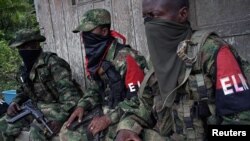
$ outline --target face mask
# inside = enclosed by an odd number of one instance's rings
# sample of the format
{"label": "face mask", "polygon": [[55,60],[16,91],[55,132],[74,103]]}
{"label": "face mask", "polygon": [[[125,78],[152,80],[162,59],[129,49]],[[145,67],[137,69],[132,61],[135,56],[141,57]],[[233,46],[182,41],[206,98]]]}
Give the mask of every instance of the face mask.
{"label": "face mask", "polygon": [[83,40],[85,48],[87,63],[87,68],[90,73],[91,74],[95,74],[103,58],[108,47],[108,46],[113,39],[111,36],[103,36],[99,35],[89,32],[83,32],[82,35]]}
{"label": "face mask", "polygon": [[37,49],[35,50],[19,50],[19,54],[21,57],[23,61],[28,73],[30,72],[33,66],[40,54],[42,50],[43,49]]}
{"label": "face mask", "polygon": [[[160,89],[161,96],[165,99],[166,96],[176,87],[179,74],[183,63],[179,58],[176,53],[177,47],[180,42],[191,36],[192,31],[190,26],[189,25],[189,24],[184,25],[165,20],[159,19],[146,18],[145,21],[145,26],[148,45],[150,55],[158,82]],[[172,100],[176,97],[169,97],[167,103]],[[174,96],[176,95],[171,95]]]}

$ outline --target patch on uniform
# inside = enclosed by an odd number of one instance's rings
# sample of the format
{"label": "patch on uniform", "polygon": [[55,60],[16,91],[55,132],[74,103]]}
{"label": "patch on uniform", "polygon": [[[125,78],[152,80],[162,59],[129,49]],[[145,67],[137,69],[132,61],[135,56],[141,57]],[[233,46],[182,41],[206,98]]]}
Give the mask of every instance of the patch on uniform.
{"label": "patch on uniform", "polygon": [[126,88],[127,88],[129,93],[132,94],[137,94],[137,92],[141,83],[142,82],[144,77],[144,73],[142,69],[139,66],[136,61],[131,55],[127,55],[126,58],[127,67],[125,81]]}
{"label": "patch on uniform", "polygon": [[217,69],[216,73],[217,77],[216,84],[216,106],[217,114],[220,115],[224,115],[231,114],[250,109],[250,104],[249,100],[250,98],[250,94],[249,85],[236,59],[230,49],[227,45],[225,45],[219,49],[216,60],[216,65]]}

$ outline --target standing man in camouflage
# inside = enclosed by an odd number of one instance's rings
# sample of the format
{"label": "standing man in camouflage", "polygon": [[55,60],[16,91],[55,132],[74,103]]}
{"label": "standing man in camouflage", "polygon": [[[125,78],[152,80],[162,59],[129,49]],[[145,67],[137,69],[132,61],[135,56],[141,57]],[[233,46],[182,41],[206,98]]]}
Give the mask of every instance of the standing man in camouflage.
{"label": "standing man in camouflage", "polygon": [[39,42],[45,41],[45,37],[41,35],[39,31],[30,29],[24,29],[17,32],[14,40],[10,43],[10,47],[17,48],[20,56],[23,60],[23,64],[20,68],[17,78],[21,86],[19,90],[17,90],[17,96],[13,100],[7,110],[7,115],[0,119],[0,130],[2,131],[5,141],[14,141],[15,139],[20,133],[25,126],[30,126],[30,139],[38,141],[46,141],[50,139],[47,134],[44,127],[41,123],[36,122],[35,120],[26,118],[19,121],[13,124],[7,124],[6,118],[12,117],[19,113],[20,107],[23,103],[29,99],[40,109],[48,120],[48,125],[55,135],[60,131],[61,127],[68,117],[71,111],[76,105],[81,96],[81,91],[76,87],[76,83],[72,79],[71,70],[69,64],[64,60],[53,53],[47,52],[43,52]]}
{"label": "standing man in camouflage", "polygon": [[[113,140],[115,136],[116,123],[118,123],[122,115],[130,113],[134,108],[138,106],[139,102],[137,98],[137,91],[139,86],[144,77],[144,70],[146,70],[146,61],[144,57],[139,55],[137,51],[133,50],[130,46],[125,45],[125,38],[118,33],[110,30],[111,22],[110,13],[104,9],[93,9],[86,12],[83,16],[81,23],[73,32],[78,33],[79,31],[85,48],[86,56],[86,70],[88,73],[88,79],[90,82],[89,88],[85,91],[85,95],[81,99],[78,104],[79,105],[65,124],[65,129],[60,134],[60,139],[63,141],[80,141],[103,140]],[[73,130],[71,127],[75,122],[79,122],[82,124]],[[115,37],[121,37],[123,40],[123,44],[120,44]],[[100,113],[96,115],[96,109],[101,109]],[[89,118],[91,114],[93,118]],[[89,121],[85,120],[89,119]]]}
{"label": "standing man in camouflage", "polygon": [[[149,51],[154,70],[150,70],[142,83],[139,96],[141,105],[137,113],[131,114],[119,123],[118,134],[115,141],[164,141],[171,140],[182,141],[186,140],[191,141],[201,141],[206,140],[206,130],[208,124],[250,124],[250,105],[249,101],[250,97],[249,83],[250,77],[250,64],[242,59],[232,47],[215,34],[207,31],[193,31],[188,21],[188,14],[189,4],[188,0],[143,0],[143,13],[145,20],[145,27]],[[149,121],[156,121],[155,123]]]}

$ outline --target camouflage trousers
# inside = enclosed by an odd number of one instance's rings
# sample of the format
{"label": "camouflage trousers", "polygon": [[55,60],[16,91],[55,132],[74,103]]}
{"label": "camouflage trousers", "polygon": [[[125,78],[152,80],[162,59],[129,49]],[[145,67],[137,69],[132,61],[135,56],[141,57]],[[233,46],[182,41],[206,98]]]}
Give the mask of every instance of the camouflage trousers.
{"label": "camouflage trousers", "polygon": [[116,135],[116,125],[113,125],[109,127],[109,128],[104,131],[103,131],[97,135],[93,137],[89,137],[92,135],[90,134],[87,128],[87,126],[81,126],[75,130],[74,131],[66,128],[66,124],[65,123],[61,130],[59,134],[60,140],[61,141],[114,141],[114,139]]}
{"label": "camouflage trousers", "polygon": [[[168,136],[162,136],[156,131],[152,129],[143,129],[143,130],[140,135],[141,139],[144,141],[182,141],[203,141],[208,139],[206,138],[201,138],[187,139],[187,130],[185,134],[181,134],[173,133]],[[244,111],[237,114],[232,115],[228,116],[224,116],[223,115],[222,120],[219,124],[223,126],[224,125],[250,125],[250,111]],[[207,123],[212,124],[218,124],[218,121],[216,121],[215,116],[214,117],[213,115],[208,118],[209,122]],[[201,131],[205,129],[200,129],[197,131]],[[194,133],[196,134],[192,136],[197,136],[197,133]],[[204,137],[204,132],[203,135]]]}
{"label": "camouflage trousers", "polygon": [[[185,135],[181,134],[174,133],[168,136],[163,136],[159,134],[160,133],[152,129],[143,129],[142,134],[141,132],[140,136],[143,141],[192,141],[187,139],[186,140]],[[194,141],[203,141],[205,140],[201,140],[197,139],[197,140]]]}
{"label": "camouflage trousers", "polygon": [[[8,116],[6,115],[0,119],[0,131],[2,132],[2,136],[4,141],[15,141],[15,138],[18,137],[22,130],[23,131],[30,131],[30,136],[29,138],[33,141],[47,141],[48,139],[44,133],[43,126],[38,123],[31,117],[27,117],[12,124],[7,123],[6,118],[8,118]],[[30,126],[30,125],[34,125],[35,126]]]}
{"label": "camouflage trousers", "polygon": [[[46,131],[47,131],[43,125],[39,123],[35,120],[33,118],[31,115],[24,118],[12,124],[7,123],[6,118],[8,118],[8,116],[6,115],[1,118],[0,119],[0,132],[2,132],[3,140],[6,141],[14,141],[16,137],[18,137],[22,130],[23,131],[28,131],[30,132],[29,135],[30,140],[35,141],[46,141],[50,140],[50,139],[46,133]],[[60,108],[60,105],[56,103],[50,104],[38,103],[37,105],[38,107],[43,113],[48,120],[57,120],[55,119],[59,117],[57,116],[56,118],[57,109]]]}
{"label": "camouflage trousers", "polygon": [[84,122],[79,126],[75,129],[67,129],[66,126],[66,122],[61,129],[60,134],[59,132],[60,141],[113,141],[116,135],[116,129],[117,125],[115,124],[108,127],[109,128],[99,133],[95,136],[93,137],[91,133],[88,130],[88,126],[92,120],[94,116],[99,116],[103,115],[103,111],[102,108],[97,108],[99,107],[95,108],[83,118],[83,121],[87,121],[85,122]]}

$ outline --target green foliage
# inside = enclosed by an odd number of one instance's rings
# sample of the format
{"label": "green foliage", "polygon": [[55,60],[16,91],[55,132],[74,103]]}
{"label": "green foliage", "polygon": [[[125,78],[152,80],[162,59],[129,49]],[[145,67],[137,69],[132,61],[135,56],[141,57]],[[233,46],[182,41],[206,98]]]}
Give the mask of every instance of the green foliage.
{"label": "green foliage", "polygon": [[9,48],[6,41],[2,40],[1,42],[0,40],[0,48],[1,46],[0,53],[0,79],[1,77],[0,84],[0,90],[12,89],[16,89],[15,85],[16,87],[15,75],[17,71],[17,66],[20,64],[21,60],[18,55],[16,50],[11,50],[13,49]]}
{"label": "green foliage", "polygon": [[21,61],[17,52],[17,50],[14,50],[8,47],[8,44],[13,37],[16,31],[23,28],[38,28],[38,24],[36,20],[35,9],[34,10],[33,0],[0,0],[0,54],[0,92],[4,90],[11,89],[16,89],[16,83],[15,76],[17,69],[20,65]]}
{"label": "green foliage", "polygon": [[5,34],[4,39],[6,40],[10,40],[13,36],[15,32],[21,28],[37,28],[38,26],[38,24],[36,20],[35,10],[33,4],[34,3],[29,0],[0,0],[0,30],[2,30]]}

